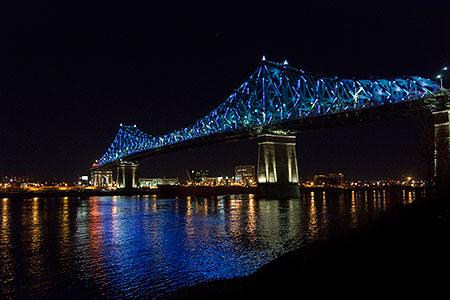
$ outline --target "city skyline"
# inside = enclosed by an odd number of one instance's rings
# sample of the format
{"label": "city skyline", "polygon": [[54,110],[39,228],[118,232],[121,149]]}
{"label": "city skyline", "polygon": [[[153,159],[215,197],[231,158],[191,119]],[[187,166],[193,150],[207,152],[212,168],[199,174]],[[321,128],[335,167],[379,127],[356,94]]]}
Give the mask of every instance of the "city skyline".
{"label": "city skyline", "polygon": [[407,297],[423,295],[428,299],[443,294],[449,277],[442,274],[449,264],[450,200],[450,0],[395,0],[361,1],[225,0],[120,2],[112,1],[66,2],[26,1],[2,2],[0,18],[0,299],[297,299],[311,297]]}
{"label": "city skyline", "polygon": [[[380,3],[370,15],[366,15],[366,7],[355,4],[300,4],[278,5],[282,15],[271,15],[271,26],[252,31],[252,24],[258,24],[259,16],[267,14],[263,1],[257,8],[251,2],[224,4],[219,9],[200,5],[185,8],[190,14],[174,14],[165,21],[164,17],[171,12],[168,7],[156,6],[151,10],[161,12],[161,17],[144,18],[149,8],[121,10],[113,5],[108,8],[125,20],[118,25],[112,17],[100,20],[95,13],[104,8],[94,6],[88,11],[81,8],[60,14],[55,7],[45,17],[41,12],[47,8],[38,3],[35,11],[30,11],[14,20],[8,15],[2,21],[9,25],[3,29],[7,41],[2,49],[1,94],[4,104],[0,117],[3,123],[1,137],[7,147],[1,147],[1,171],[5,173],[29,173],[36,177],[69,179],[89,172],[89,167],[107,149],[120,123],[136,125],[155,136],[188,125],[202,117],[224,100],[258,64],[264,55],[271,60],[288,60],[290,64],[309,71],[345,77],[362,76],[386,77],[407,74],[424,76],[434,79],[443,65],[448,64],[449,41],[441,38],[449,27],[447,1],[435,1],[436,5],[407,2],[409,14],[402,14],[404,7],[402,1],[390,5],[386,11]],[[297,138],[300,176],[339,171],[362,178],[399,177],[403,175],[424,176],[426,166],[417,156],[420,149],[421,125],[415,118],[398,121],[380,121],[343,128],[333,128],[299,134]],[[255,140],[210,146],[176,154],[170,154],[146,161],[140,166],[143,174],[175,176],[191,165],[201,166],[213,165],[217,172],[227,173],[235,164],[256,162],[257,146]],[[420,35],[439,42],[433,48],[420,41]],[[432,16],[428,27],[418,24],[415,19]],[[308,30],[298,24],[298,19],[316,25]],[[338,24],[339,34],[333,34],[332,24]],[[313,19],[319,14],[324,17],[318,25]],[[392,33],[392,28],[409,28],[398,32]],[[234,23],[222,22],[234,15]],[[81,15],[84,22],[72,23]],[[9,4],[12,11],[18,11],[14,4]],[[236,161],[236,150],[243,156]]]}

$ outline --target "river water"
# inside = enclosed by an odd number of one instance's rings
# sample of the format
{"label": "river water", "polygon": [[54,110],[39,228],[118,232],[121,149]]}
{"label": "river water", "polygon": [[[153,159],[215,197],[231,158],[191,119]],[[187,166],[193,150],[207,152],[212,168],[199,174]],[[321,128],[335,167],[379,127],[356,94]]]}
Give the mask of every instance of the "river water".
{"label": "river water", "polygon": [[319,192],[303,191],[300,199],[282,200],[260,200],[251,195],[238,195],[211,197],[160,198],[156,196],[135,196],[40,198],[21,199],[1,198],[0,253],[0,299],[141,299],[145,297],[152,299],[178,288],[214,279],[228,278],[250,274],[259,267],[287,252],[298,248],[310,241],[331,238],[344,231],[370,222],[389,210],[425,197],[424,191],[409,191],[370,190],[366,191]]}

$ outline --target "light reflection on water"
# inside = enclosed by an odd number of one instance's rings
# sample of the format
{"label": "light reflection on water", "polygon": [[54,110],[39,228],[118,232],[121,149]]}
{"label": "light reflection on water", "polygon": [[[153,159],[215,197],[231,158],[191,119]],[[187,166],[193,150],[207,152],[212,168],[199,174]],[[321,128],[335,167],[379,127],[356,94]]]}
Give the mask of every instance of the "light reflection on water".
{"label": "light reflection on water", "polygon": [[1,199],[0,251],[0,299],[36,299],[59,298],[65,295],[73,299],[98,298],[140,298],[144,296],[155,297],[180,287],[214,279],[242,276],[254,272],[257,268],[287,252],[302,246],[305,242],[333,237],[344,230],[356,227],[373,219],[390,208],[413,202],[418,197],[425,197],[422,191],[404,191],[375,190],[342,192],[330,191],[302,192],[300,199],[282,200],[261,200],[252,195],[238,195],[211,197],[161,198],[154,196],[126,196],[78,198],[63,198]]}

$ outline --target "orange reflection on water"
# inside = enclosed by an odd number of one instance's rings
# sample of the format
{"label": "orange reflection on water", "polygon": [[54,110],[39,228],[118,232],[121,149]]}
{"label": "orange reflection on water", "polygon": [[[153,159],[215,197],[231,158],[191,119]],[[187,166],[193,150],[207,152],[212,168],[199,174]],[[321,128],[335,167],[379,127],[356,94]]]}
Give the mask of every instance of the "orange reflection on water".
{"label": "orange reflection on water", "polygon": [[186,207],[187,209],[185,218],[185,222],[186,226],[185,225],[186,230],[186,234],[191,237],[194,233],[193,220],[193,215],[192,217],[193,212],[192,203],[192,198],[191,196],[187,196],[186,199],[187,202]]}
{"label": "orange reflection on water", "polygon": [[248,215],[247,227],[246,229],[250,236],[249,237],[252,241],[256,240],[256,226],[255,205],[255,196],[251,193],[249,196],[247,217]]}
{"label": "orange reflection on water", "polygon": [[9,216],[9,198],[2,198],[2,221],[0,231],[0,274],[3,279],[1,283],[2,285],[2,289],[6,291],[10,289],[9,285],[14,281],[14,269],[11,245],[11,234]]}
{"label": "orange reflection on water", "polygon": [[408,197],[407,204],[409,204],[413,202],[413,192],[409,191],[408,193]]}
{"label": "orange reflection on water", "polygon": [[69,201],[68,197],[64,197],[63,200],[63,205],[61,209],[61,224],[60,228],[61,232],[61,241],[59,242],[61,255],[60,256],[63,260],[63,263],[69,263],[69,260],[64,259],[65,258],[67,258],[70,254],[71,246],[70,239],[69,216]]}
{"label": "orange reflection on water", "polygon": [[352,191],[351,194],[351,207],[350,211],[351,221],[351,227],[353,228],[357,226],[358,224],[358,222],[356,210],[356,200],[355,191]]}
{"label": "orange reflection on water", "polygon": [[2,201],[2,222],[1,226],[2,230],[2,235],[1,233],[0,237],[3,241],[4,234],[9,237],[9,222],[8,205],[9,199],[7,198],[3,198]]}
{"label": "orange reflection on water", "polygon": [[241,212],[240,207],[240,200],[239,200],[237,195],[231,195],[230,198],[230,233],[234,236],[236,236],[240,234],[240,220],[241,222],[240,216]]}
{"label": "orange reflection on water", "polygon": [[208,214],[208,199],[206,198],[204,198],[203,203],[203,212],[206,217]]}
{"label": "orange reflection on water", "polygon": [[308,226],[308,230],[310,233],[312,238],[317,238],[319,234],[319,226],[317,212],[315,200],[315,193],[312,191],[310,194],[311,199],[310,200],[309,219]]}
{"label": "orange reflection on water", "polygon": [[157,201],[156,199],[152,199],[151,202],[151,211],[154,213],[158,212],[157,211]]}
{"label": "orange reflection on water", "polygon": [[102,224],[104,224],[103,219],[103,215],[100,209],[101,207],[99,203],[101,199],[100,197],[91,197],[89,200],[89,216],[88,220],[89,242],[89,254],[90,266],[92,270],[91,273],[96,281],[96,282],[100,284],[104,278],[103,277],[105,265],[104,260],[105,260],[103,240],[103,231]]}
{"label": "orange reflection on water", "polygon": [[328,211],[326,199],[326,195],[325,190],[322,195],[322,209],[321,213],[322,217],[321,228],[323,229],[327,228],[328,224]]}
{"label": "orange reflection on water", "polygon": [[[43,236],[41,220],[39,212],[39,205],[40,201],[38,197],[32,198],[31,212],[31,216],[27,216],[27,214],[23,213],[23,221],[25,224],[30,223],[28,227],[29,229],[28,234],[26,237],[27,242],[25,244],[27,249],[29,253],[27,256],[27,263],[28,269],[31,275],[36,278],[41,278],[44,276],[42,267],[44,262],[44,257],[40,250],[41,250],[43,240]],[[24,206],[27,204],[24,200]],[[28,211],[25,208],[24,211]]]}
{"label": "orange reflection on water", "polygon": [[37,251],[40,247],[41,237],[42,234],[40,225],[39,206],[39,200],[37,197],[33,198],[32,211],[32,233],[31,238],[32,236],[32,241],[31,245],[33,252]]}
{"label": "orange reflection on water", "polygon": [[380,196],[380,191],[376,192],[378,191],[374,190],[374,200],[376,205],[375,207],[379,210],[383,207],[382,205],[381,194]]}

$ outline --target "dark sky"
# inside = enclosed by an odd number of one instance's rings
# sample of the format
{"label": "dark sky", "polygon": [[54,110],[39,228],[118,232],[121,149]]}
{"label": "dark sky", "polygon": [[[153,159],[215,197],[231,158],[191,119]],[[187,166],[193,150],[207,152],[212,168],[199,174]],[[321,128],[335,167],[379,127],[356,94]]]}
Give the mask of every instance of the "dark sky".
{"label": "dark sky", "polygon": [[[168,1],[163,5],[150,0],[142,3],[130,1],[61,2],[58,7],[41,1],[9,1],[0,8],[0,174],[14,174],[27,173],[39,179],[56,177],[70,179],[89,172],[90,165],[103,154],[112,141],[120,123],[137,125],[140,129],[153,135],[162,134],[190,124],[208,113],[227,98],[258,66],[262,55],[273,61],[288,60],[291,65],[313,72],[348,77],[414,75],[434,78],[441,68],[450,63],[450,1],[359,1],[355,3],[343,1],[217,1],[211,0],[192,3]],[[366,123],[351,127],[326,129],[298,134],[299,169],[302,177],[320,173],[340,171],[352,178],[396,178],[407,175],[420,176],[425,173],[420,154],[421,123],[413,119]],[[257,146],[253,140],[219,145],[162,156],[145,161],[140,169],[141,176],[183,176],[186,167],[208,167],[217,175],[231,173],[235,164],[256,162]]]}

